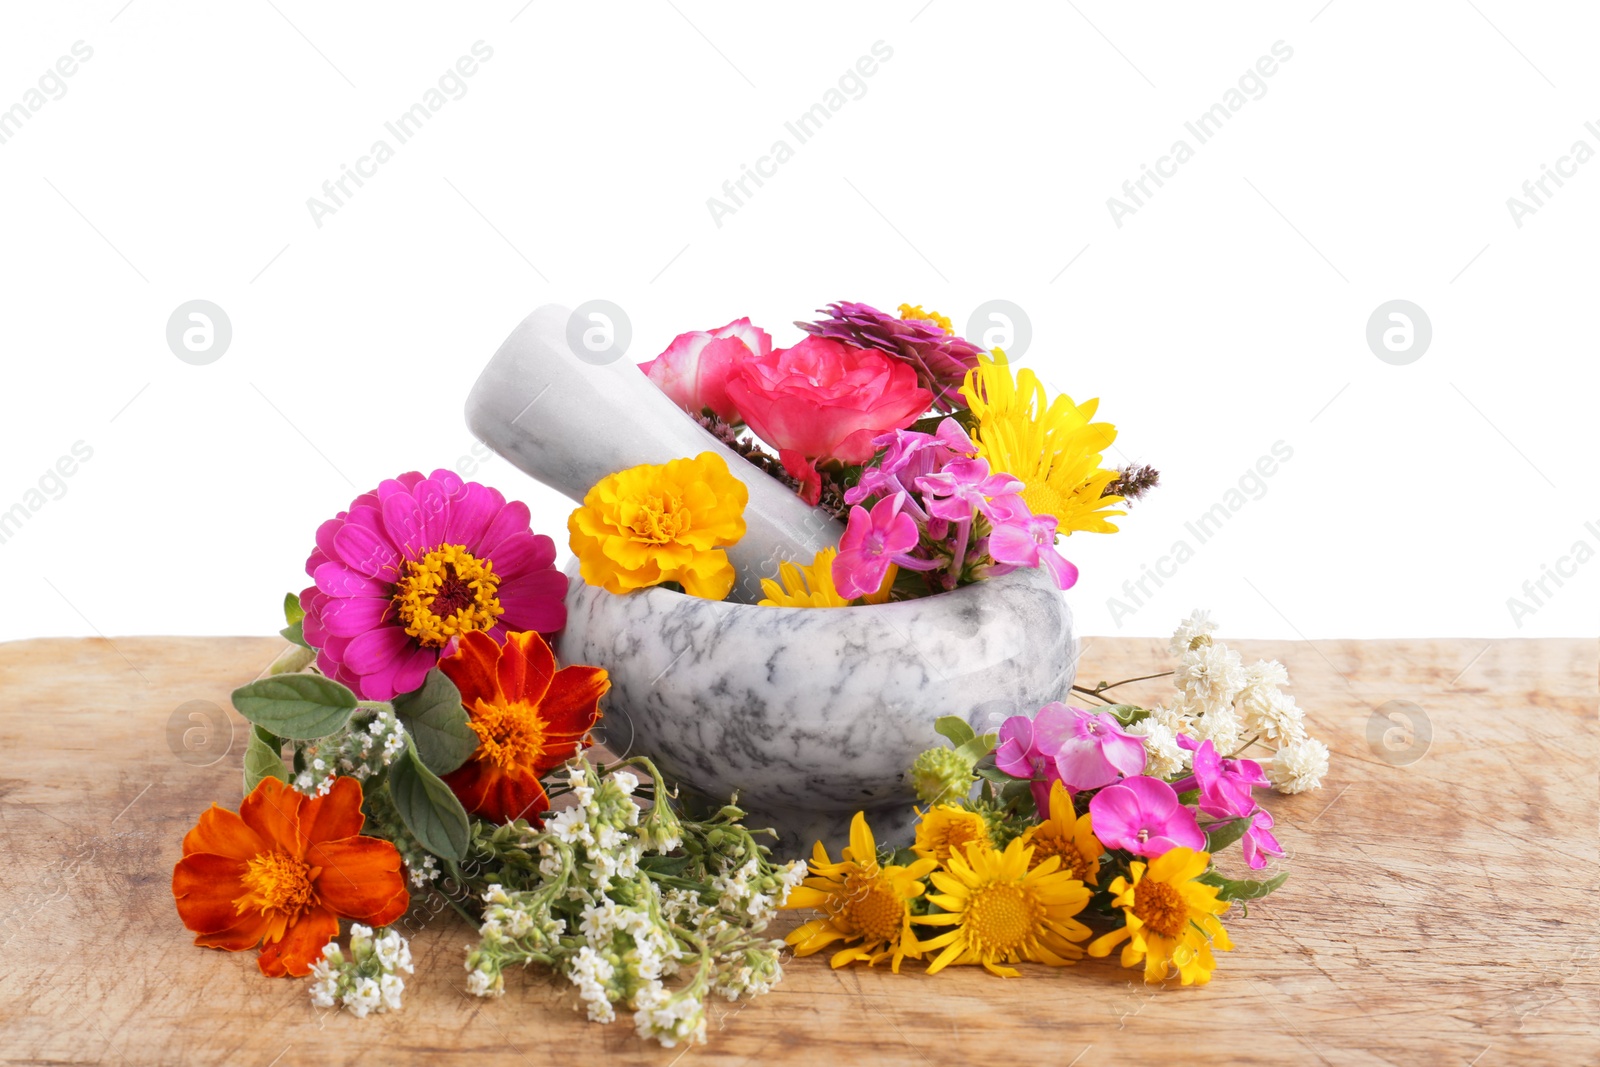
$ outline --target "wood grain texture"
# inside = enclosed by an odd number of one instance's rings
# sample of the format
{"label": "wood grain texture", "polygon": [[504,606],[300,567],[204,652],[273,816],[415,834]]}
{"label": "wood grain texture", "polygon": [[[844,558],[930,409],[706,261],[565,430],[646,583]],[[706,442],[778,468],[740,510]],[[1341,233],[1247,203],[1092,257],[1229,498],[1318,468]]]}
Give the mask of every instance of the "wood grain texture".
{"label": "wood grain texture", "polygon": [[[823,957],[791,961],[778,991],[749,1005],[716,1005],[709,1046],[680,1057],[688,1063],[1075,1064],[1588,1064],[1600,1063],[1600,895],[1597,641],[1237,642],[1247,659],[1276,656],[1290,666],[1296,695],[1336,759],[1323,791],[1269,800],[1295,872],[1282,892],[1228,922],[1236,943],[1209,987],[1149,989],[1107,960],[1060,970],[1032,967],[1010,982],[962,968],[934,977],[855,968],[831,972]],[[210,802],[237,805],[244,730],[226,695],[268,663],[282,645],[262,639],[36,640],[0,646],[0,843],[0,1061],[12,1064],[463,1064],[475,1062],[674,1064],[682,1054],[637,1041],[629,1026],[586,1023],[563,982],[530,972],[498,1002],[467,997],[461,960],[472,931],[450,912],[414,916],[417,968],[402,1014],[358,1020],[312,1009],[304,982],[261,978],[253,956],[195,949],[175,914],[169,886],[181,836]],[[192,700],[228,708],[233,748],[207,767],[182,760],[168,741],[195,725],[176,709]],[[1420,704],[1432,726],[1431,743],[1414,763],[1368,738],[1369,719],[1391,699]],[[1160,642],[1097,638],[1086,642],[1084,680],[1127,677],[1163,667]]]}

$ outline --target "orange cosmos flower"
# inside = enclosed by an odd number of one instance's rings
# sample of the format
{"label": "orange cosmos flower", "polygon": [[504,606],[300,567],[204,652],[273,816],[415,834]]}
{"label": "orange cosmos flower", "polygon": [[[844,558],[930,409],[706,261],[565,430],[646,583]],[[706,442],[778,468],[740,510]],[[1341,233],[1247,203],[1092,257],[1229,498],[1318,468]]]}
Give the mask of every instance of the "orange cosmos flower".
{"label": "orange cosmos flower", "polygon": [[328,942],[337,936],[341,916],[378,928],[396,921],[410,906],[399,853],[391,842],[358,835],[364,822],[361,785],[354,778],[340,777],[326,796],[306,797],[275,778],[266,778],[242,801],[238,814],[212,805],[182,840],[183,857],[174,868],[172,887],[179,915],[199,946],[241,951],[261,945],[259,967],[266,976],[306,976]]}
{"label": "orange cosmos flower", "polygon": [[502,648],[487,633],[476,631],[460,635],[457,652],[440,660],[440,669],[456,684],[480,744],[468,761],[443,779],[470,812],[499,823],[525,817],[536,824],[550,803],[539,779],[592,743],[586,736],[600,716],[598,701],[611,685],[603,668],[573,665],[558,670],[550,647],[537,632],[509,633]]}

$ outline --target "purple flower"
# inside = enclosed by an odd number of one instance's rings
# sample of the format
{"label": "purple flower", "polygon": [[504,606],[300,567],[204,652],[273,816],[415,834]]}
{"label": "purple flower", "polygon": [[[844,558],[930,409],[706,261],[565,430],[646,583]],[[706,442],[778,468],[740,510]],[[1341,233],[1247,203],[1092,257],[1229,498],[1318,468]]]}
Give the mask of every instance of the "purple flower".
{"label": "purple flower", "polygon": [[853,505],[872,497],[898,492],[913,492],[918,478],[940,472],[949,462],[975,454],[976,447],[959,423],[952,418],[941,421],[934,435],[908,430],[898,430],[883,434],[873,440],[873,447],[884,452],[878,464],[864,469],[860,483],[845,492],[846,502]]}
{"label": "purple flower", "polygon": [[1143,857],[1158,857],[1176,846],[1204,850],[1205,836],[1200,829],[1193,811],[1179,802],[1177,792],[1167,783],[1151,777],[1130,777],[1101,790],[1088,802],[1093,833],[1106,847],[1119,848]]}
{"label": "purple flower", "polygon": [[988,539],[989,554],[997,563],[1031,567],[1047,566],[1060,589],[1069,589],[1077,582],[1078,569],[1054,549],[1058,521],[1050,515],[1029,515],[1025,518],[1016,517],[995,526]]}
{"label": "purple flower", "polygon": [[878,591],[891,563],[914,570],[928,570],[938,565],[933,561],[917,559],[909,555],[921,539],[916,520],[901,511],[907,497],[901,492],[877,502],[870,512],[859,506],[853,507],[832,568],[834,582],[839,594],[849,600]]}
{"label": "purple flower", "polygon": [[952,460],[938,473],[916,478],[916,488],[922,492],[927,509],[932,515],[954,522],[970,521],[976,511],[992,521],[1000,521],[990,503],[992,497],[1013,497],[1022,490],[1024,483],[1008,474],[1000,473],[991,474],[988,462],[981,458]]}
{"label": "purple flower", "polygon": [[1109,785],[1120,778],[1139,774],[1145,768],[1146,754],[1142,740],[1123,731],[1114,716],[1108,713],[1093,714],[1086,710],[1053,703],[1040,710],[1041,717],[1047,710],[1056,709],[1067,714],[1066,729],[1054,751],[1056,769],[1064,784],[1071,790],[1087,790]]}
{"label": "purple flower", "polygon": [[1202,813],[1219,820],[1230,820],[1248,817],[1252,820],[1242,839],[1241,846],[1248,865],[1253,869],[1265,868],[1267,861],[1263,853],[1281,856],[1285,853],[1270,830],[1275,824],[1272,815],[1256,803],[1252,791],[1270,784],[1260,765],[1254,760],[1221,758],[1210,739],[1199,743],[1187,735],[1178,735],[1179,746],[1193,752],[1193,774],[1173,784],[1178,791],[1196,787],[1199,793],[1197,805]]}

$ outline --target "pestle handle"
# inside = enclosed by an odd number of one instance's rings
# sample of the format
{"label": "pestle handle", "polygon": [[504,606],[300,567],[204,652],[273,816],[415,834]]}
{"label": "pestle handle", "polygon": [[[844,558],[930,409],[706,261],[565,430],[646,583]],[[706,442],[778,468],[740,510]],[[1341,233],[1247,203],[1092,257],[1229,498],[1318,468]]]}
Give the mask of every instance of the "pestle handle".
{"label": "pestle handle", "polygon": [[599,480],[620,470],[713,451],[725,458],[731,473],[749,488],[746,537],[726,550],[738,576],[728,599],[751,604],[762,597],[759,579],[776,577],[780,561],[809,563],[817,550],[838,545],[844,527],[827,512],[807,505],[789,489],[733,452],[681,410],[626,358],[598,365],[580,358],[567,343],[568,309],[551,303],[535,310],[508,336],[479,377],[468,398],[465,417],[472,432],[497,453],[536,480],[579,502]]}

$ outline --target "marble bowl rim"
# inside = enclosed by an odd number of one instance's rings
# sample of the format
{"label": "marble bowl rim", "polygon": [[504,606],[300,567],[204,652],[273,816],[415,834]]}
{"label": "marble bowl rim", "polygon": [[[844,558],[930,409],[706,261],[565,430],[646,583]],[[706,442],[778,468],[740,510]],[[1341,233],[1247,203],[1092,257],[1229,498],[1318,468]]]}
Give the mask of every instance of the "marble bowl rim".
{"label": "marble bowl rim", "polygon": [[719,610],[731,613],[746,609],[763,612],[806,613],[806,617],[827,618],[822,613],[845,612],[873,612],[882,617],[885,609],[913,610],[933,602],[950,603],[952,599],[963,600],[978,596],[993,583],[1007,583],[1007,587],[1024,581],[1040,568],[1019,568],[1009,573],[928,596],[879,604],[846,605],[841,607],[823,607],[768,606],[725,600],[712,600],[657,586],[646,587],[619,594],[584,581],[581,574],[568,575],[572,587],[621,599],[638,596],[655,601],[662,610],[670,610],[673,603],[696,602],[710,610]]}

